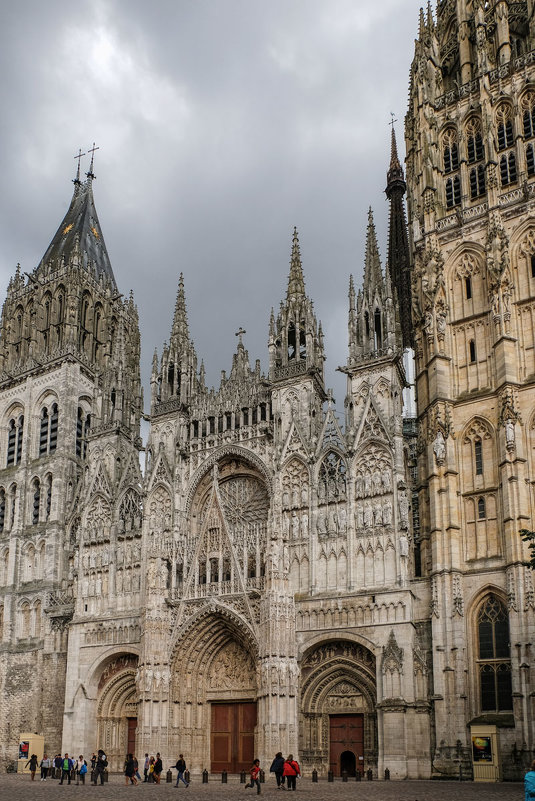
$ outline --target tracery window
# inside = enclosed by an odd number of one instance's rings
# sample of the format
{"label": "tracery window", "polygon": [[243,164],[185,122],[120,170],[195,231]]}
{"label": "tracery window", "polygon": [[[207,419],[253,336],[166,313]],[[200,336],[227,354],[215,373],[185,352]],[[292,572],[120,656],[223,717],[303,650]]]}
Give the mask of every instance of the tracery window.
{"label": "tracery window", "polygon": [[482,447],[482,443],[481,439],[476,439],[474,443],[475,470],[476,475],[483,475],[483,464]]}
{"label": "tracery window", "polygon": [[320,468],[319,479],[319,490],[320,498],[326,502],[339,500],[345,498],[347,482],[347,468],[344,460],[336,451],[330,451],[323,460]]}
{"label": "tracery window", "polygon": [[484,165],[480,164],[470,170],[469,176],[470,186],[470,193],[471,199],[475,199],[485,194],[486,189],[485,176],[485,170]]}
{"label": "tracery window", "polygon": [[460,177],[457,175],[452,178],[448,178],[446,182],[446,204],[447,208],[452,208],[461,204],[461,190]]}
{"label": "tracery window", "polygon": [[478,508],[478,519],[481,520],[486,518],[486,514],[485,499],[482,497],[480,497],[477,504]]}
{"label": "tracery window", "polygon": [[8,439],[7,462],[7,467],[20,463],[22,452],[23,433],[24,425],[24,417],[21,413],[17,418],[10,418],[8,425]]}
{"label": "tracery window", "polygon": [[508,155],[504,154],[500,160],[500,175],[502,188],[517,181],[517,175],[516,158],[515,154],[512,150]]}
{"label": "tracery window", "polygon": [[467,145],[467,154],[469,164],[473,164],[484,159],[484,149],[480,122],[477,118],[472,118],[467,125],[466,129]]}
{"label": "tracery window", "polygon": [[39,457],[54,453],[57,447],[58,425],[58,405],[54,402],[50,407],[43,407],[41,412],[39,444]]}
{"label": "tracery window", "polygon": [[443,154],[444,172],[449,173],[458,169],[459,165],[457,135],[454,129],[448,129],[443,136]]}
{"label": "tracery window", "polygon": [[511,116],[511,107],[507,104],[501,104],[496,113],[498,149],[500,151],[513,146],[513,128]]}
{"label": "tracery window", "polygon": [[10,525],[9,527],[12,531],[14,524],[15,520],[16,502],[16,496],[17,488],[16,484],[12,484],[10,488],[9,494],[10,508]]}
{"label": "tracery window", "polygon": [[478,656],[477,661],[479,676],[480,698],[481,712],[487,712],[493,711],[498,712],[512,710],[512,686],[508,614],[505,606],[499,598],[493,594],[489,594],[479,610],[477,617]]}

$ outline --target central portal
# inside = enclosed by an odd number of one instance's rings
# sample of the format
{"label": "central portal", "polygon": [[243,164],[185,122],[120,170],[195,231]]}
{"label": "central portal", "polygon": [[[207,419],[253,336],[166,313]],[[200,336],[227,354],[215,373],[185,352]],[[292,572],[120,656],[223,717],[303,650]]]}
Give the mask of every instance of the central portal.
{"label": "central portal", "polygon": [[255,757],[254,748],[254,731],[257,720],[257,707],[256,702],[236,702],[232,703],[211,703],[211,772],[215,773],[225,771],[232,773],[236,773],[249,769]]}

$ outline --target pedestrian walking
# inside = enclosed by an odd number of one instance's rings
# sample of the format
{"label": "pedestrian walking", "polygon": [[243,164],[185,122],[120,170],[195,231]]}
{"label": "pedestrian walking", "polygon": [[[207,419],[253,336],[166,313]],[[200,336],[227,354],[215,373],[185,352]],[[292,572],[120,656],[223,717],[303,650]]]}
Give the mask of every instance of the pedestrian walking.
{"label": "pedestrian walking", "polygon": [[125,784],[128,786],[129,782],[134,785],[138,785],[137,779],[135,775],[135,768],[133,756],[130,752],[126,757],[125,764],[124,772],[125,778]]}
{"label": "pedestrian walking", "polygon": [[54,759],[55,777],[57,779],[61,779],[62,771],[62,764],[63,760],[62,759],[61,754],[57,754]]}
{"label": "pedestrian walking", "polygon": [[179,781],[182,781],[186,787],[189,787],[189,783],[185,781],[184,775],[186,768],[186,763],[184,759],[183,754],[179,754],[179,757],[176,763],[175,767],[177,771],[177,778],[175,787],[179,787]]}
{"label": "pedestrian walking", "polygon": [[270,772],[274,773],[278,789],[285,789],[284,782],[284,774],[283,776],[284,763],[285,761],[281,752],[278,752],[275,756],[272,763],[270,768]]}
{"label": "pedestrian walking", "polygon": [[77,785],[79,785],[81,779],[81,784],[85,784],[85,775],[87,772],[87,764],[84,759],[83,755],[80,755],[76,763]]}
{"label": "pedestrian walking", "polygon": [[38,763],[38,758],[36,754],[32,754],[25,767],[26,767],[30,766],[31,780],[34,781]]}
{"label": "pedestrian walking", "polygon": [[139,771],[139,764],[137,759],[135,755],[133,755],[133,759],[135,771],[135,776],[138,781],[141,782],[141,777]]}
{"label": "pedestrian walking", "polygon": [[286,779],[287,785],[287,789],[295,791],[296,789],[296,778],[301,775],[299,765],[296,760],[292,759],[294,755],[290,754],[284,763],[283,774]]}
{"label": "pedestrian walking", "polygon": [[161,775],[163,768],[163,764],[159,752],[157,752],[156,759],[154,763],[153,775],[155,783],[160,784]]}
{"label": "pedestrian walking", "polygon": [[145,753],[144,766],[144,783],[148,782],[149,772],[150,762],[148,753]]}
{"label": "pedestrian walking", "polygon": [[98,778],[100,777],[100,784],[103,785],[104,783],[104,772],[108,765],[106,755],[102,749],[99,749],[96,758],[95,769],[93,773],[93,784],[96,786],[98,782]]}
{"label": "pedestrian walking", "polygon": [[68,753],[65,753],[62,763],[62,772],[61,777],[60,784],[63,784],[65,778],[69,779],[68,780],[68,784],[71,785],[71,774],[74,764],[73,760],[69,757]]}
{"label": "pedestrian walking", "polygon": [[535,760],[533,760],[531,764],[530,770],[526,773],[524,779],[525,797],[525,801],[534,801],[535,797]]}
{"label": "pedestrian walking", "polygon": [[46,781],[51,764],[51,760],[45,752],[43,758],[40,763],[41,775],[41,781]]}
{"label": "pedestrian walking", "polygon": [[260,794],[261,791],[259,778],[260,770],[260,759],[255,759],[249,772],[251,777],[250,783],[245,785],[245,789],[252,788],[256,785],[257,789],[257,794]]}

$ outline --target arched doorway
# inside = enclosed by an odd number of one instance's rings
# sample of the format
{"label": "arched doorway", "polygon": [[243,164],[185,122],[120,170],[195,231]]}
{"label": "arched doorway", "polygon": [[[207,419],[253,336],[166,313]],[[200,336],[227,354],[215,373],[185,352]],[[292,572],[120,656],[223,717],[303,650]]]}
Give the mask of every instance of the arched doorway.
{"label": "arched doorway", "polygon": [[340,773],[342,774],[346,773],[350,777],[354,777],[356,774],[356,765],[357,759],[355,753],[352,751],[344,751],[340,756]]}
{"label": "arched doorway", "polygon": [[125,654],[112,657],[103,668],[98,685],[97,708],[97,728],[96,747],[105,750],[110,771],[123,771],[125,754],[135,745],[137,723],[137,705],[138,699],[135,680],[138,659],[136,655]]}
{"label": "arched doorway", "polygon": [[315,646],[306,653],[301,664],[301,712],[300,729],[303,733],[301,751],[303,766],[311,770],[316,768],[322,776],[330,770],[339,777],[344,769],[351,775],[355,775],[357,770],[362,774],[365,767],[377,764],[376,679],[375,656],[364,646],[348,641],[337,640]]}
{"label": "arched doorway", "polygon": [[193,769],[201,769],[208,766],[212,772],[238,772],[248,768],[254,758],[255,730],[257,719],[257,653],[250,632],[238,617],[228,611],[215,612],[207,610],[177,644],[172,670],[172,684],[173,716],[169,740],[184,753],[190,753],[190,764]]}

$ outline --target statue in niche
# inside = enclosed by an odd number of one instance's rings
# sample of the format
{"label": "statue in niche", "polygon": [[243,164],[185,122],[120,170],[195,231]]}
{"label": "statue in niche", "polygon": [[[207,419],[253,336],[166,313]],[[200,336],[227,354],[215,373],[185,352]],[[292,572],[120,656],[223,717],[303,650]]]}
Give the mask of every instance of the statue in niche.
{"label": "statue in niche", "polygon": [[335,508],[330,510],[329,521],[329,533],[336,534],[338,530],[338,516]]}
{"label": "statue in niche", "polygon": [[301,525],[302,536],[305,537],[308,535],[308,515],[306,512],[302,514]]}
{"label": "statue in niche", "polygon": [[509,417],[504,424],[505,429],[506,445],[507,449],[510,450],[514,448],[515,440],[515,426],[514,421]]}
{"label": "statue in niche", "polygon": [[381,493],[382,485],[381,476],[379,472],[374,472],[372,478],[373,489],[373,493],[376,495]]}
{"label": "statue in niche", "polygon": [[358,498],[362,497],[363,493],[363,480],[362,476],[358,475],[356,479],[356,497]]}
{"label": "statue in niche", "polygon": [[372,523],[373,514],[371,505],[370,504],[366,504],[364,508],[364,526],[367,527],[371,527]]}
{"label": "statue in niche", "polygon": [[323,536],[327,535],[327,522],[325,514],[320,512],[318,515],[317,523],[317,527],[318,535]]}
{"label": "statue in niche", "polygon": [[340,533],[345,533],[347,522],[347,516],[346,512],[345,507],[342,506],[339,511],[338,517]]}
{"label": "statue in niche", "polygon": [[292,513],[292,520],[291,524],[292,530],[292,539],[299,539],[299,519],[295,510]]}
{"label": "statue in niche", "polygon": [[282,504],[284,509],[285,509],[289,508],[290,502],[290,497],[289,493],[287,489],[286,488],[283,492],[282,499]]}
{"label": "statue in niche", "polygon": [[356,508],[355,519],[356,517],[356,523],[357,529],[359,529],[363,528],[364,520],[364,514],[362,506],[359,504]]}
{"label": "statue in niche", "polygon": [[308,505],[308,490],[306,485],[304,485],[301,490],[301,504],[304,506]]}
{"label": "statue in niche", "polygon": [[383,525],[390,525],[392,521],[392,510],[391,503],[387,501],[383,506],[382,515]]}
{"label": "statue in niche", "polygon": [[391,485],[392,487],[391,478],[391,472],[388,468],[383,471],[382,475],[382,479],[383,487],[384,492],[388,492],[391,491]]}
{"label": "statue in niche", "polygon": [[381,504],[376,504],[374,507],[374,525],[377,526],[381,526],[382,524],[382,511]]}
{"label": "statue in niche", "polygon": [[298,507],[299,505],[299,495],[297,487],[294,487],[292,493],[292,506],[294,507]]}
{"label": "statue in niche", "polygon": [[371,494],[371,477],[369,473],[366,473],[364,477],[364,490],[365,496],[370,496]]}
{"label": "statue in niche", "polygon": [[436,434],[433,445],[433,449],[435,456],[437,464],[440,464],[444,462],[446,455],[446,448],[444,435],[441,429],[439,428]]}
{"label": "statue in niche", "polygon": [[399,549],[401,557],[405,558],[409,556],[409,544],[408,539],[405,534],[401,534],[399,541]]}

